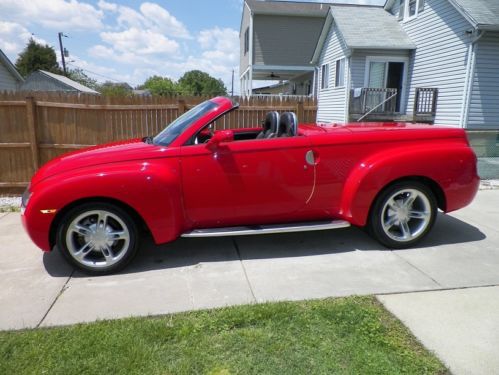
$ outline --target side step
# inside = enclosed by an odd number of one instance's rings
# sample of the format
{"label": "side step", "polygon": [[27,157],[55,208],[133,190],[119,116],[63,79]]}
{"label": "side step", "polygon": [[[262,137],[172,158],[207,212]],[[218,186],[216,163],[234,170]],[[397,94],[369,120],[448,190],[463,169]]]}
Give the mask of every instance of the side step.
{"label": "side step", "polygon": [[212,237],[235,236],[250,235],[269,234],[294,232],[313,231],[346,228],[350,226],[349,222],[341,220],[337,220],[333,221],[310,222],[302,223],[293,223],[273,225],[244,226],[236,227],[214,228],[198,229],[182,234],[181,237],[188,237],[192,238],[203,237]]}

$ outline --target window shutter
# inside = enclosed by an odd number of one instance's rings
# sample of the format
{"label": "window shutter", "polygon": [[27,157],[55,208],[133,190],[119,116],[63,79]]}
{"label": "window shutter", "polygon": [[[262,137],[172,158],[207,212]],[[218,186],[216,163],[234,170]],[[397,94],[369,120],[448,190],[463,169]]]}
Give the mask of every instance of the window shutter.
{"label": "window shutter", "polygon": [[404,19],[405,10],[405,6],[406,6],[405,0],[400,0],[400,5],[398,19],[400,20]]}
{"label": "window shutter", "polygon": [[422,12],[424,10],[425,6],[425,0],[419,0],[419,4],[418,13]]}

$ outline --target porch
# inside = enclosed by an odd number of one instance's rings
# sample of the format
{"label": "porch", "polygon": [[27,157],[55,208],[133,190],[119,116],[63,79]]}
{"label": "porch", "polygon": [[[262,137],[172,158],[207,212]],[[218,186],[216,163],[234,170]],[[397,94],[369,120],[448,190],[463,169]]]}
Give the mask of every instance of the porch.
{"label": "porch", "polygon": [[405,115],[401,110],[401,90],[394,88],[364,88],[351,89],[349,103],[349,121],[407,121],[429,123],[434,123],[437,108],[438,96],[438,88],[416,88],[414,94],[414,106],[412,114]]}

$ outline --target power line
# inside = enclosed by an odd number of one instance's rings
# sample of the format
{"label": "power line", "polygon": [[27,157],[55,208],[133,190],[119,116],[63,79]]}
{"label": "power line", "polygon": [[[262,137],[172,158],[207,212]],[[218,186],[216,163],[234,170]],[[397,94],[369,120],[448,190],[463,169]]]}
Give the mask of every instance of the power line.
{"label": "power line", "polygon": [[99,73],[94,72],[87,69],[82,68],[72,63],[68,63],[68,64],[85,72],[90,73],[114,82],[120,83],[124,82],[122,80],[118,80],[101,74]]}

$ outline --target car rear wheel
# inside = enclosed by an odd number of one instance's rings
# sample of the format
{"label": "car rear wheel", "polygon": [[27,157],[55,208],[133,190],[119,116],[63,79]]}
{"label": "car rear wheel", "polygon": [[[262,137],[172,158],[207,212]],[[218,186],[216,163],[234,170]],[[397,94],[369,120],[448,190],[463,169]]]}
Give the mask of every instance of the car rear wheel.
{"label": "car rear wheel", "polygon": [[123,268],[130,262],[137,252],[139,246],[137,225],[128,213],[115,205],[104,203],[89,203],[75,207],[65,214],[58,229],[57,238],[58,247],[66,259],[77,268],[89,274],[99,275],[113,273]]}
{"label": "car rear wheel", "polygon": [[371,211],[368,226],[370,234],[381,243],[387,247],[400,249],[410,247],[425,237],[431,229],[436,219],[437,207],[435,196],[427,186],[421,183],[414,181],[407,181],[394,184],[383,191],[377,198]]}

